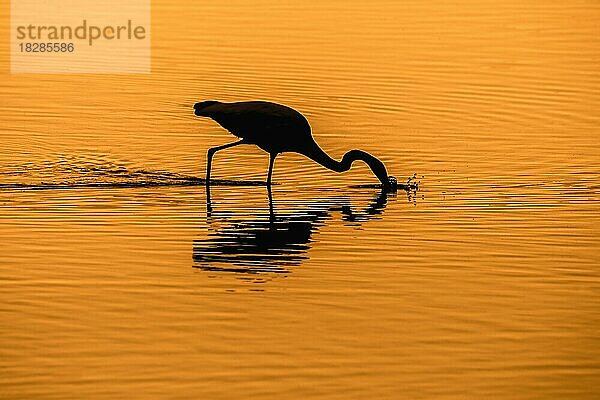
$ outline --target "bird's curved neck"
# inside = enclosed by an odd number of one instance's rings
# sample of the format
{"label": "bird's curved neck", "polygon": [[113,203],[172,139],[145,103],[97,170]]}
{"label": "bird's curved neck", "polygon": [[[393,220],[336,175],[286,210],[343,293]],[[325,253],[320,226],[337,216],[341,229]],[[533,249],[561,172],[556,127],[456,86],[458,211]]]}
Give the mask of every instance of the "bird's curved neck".
{"label": "bird's curved neck", "polygon": [[327,168],[336,172],[344,172],[349,170],[353,162],[358,160],[363,161],[369,166],[372,171],[381,182],[385,186],[389,184],[387,171],[384,165],[380,160],[366,152],[359,150],[350,150],[344,155],[341,161],[337,161],[332,158],[315,143],[315,147],[304,154],[309,158]]}
{"label": "bird's curved neck", "polygon": [[348,170],[350,166],[344,166],[341,162],[336,160],[332,158],[315,143],[313,148],[312,145],[308,151],[302,153],[306,156],[324,167],[336,172],[343,172]]}

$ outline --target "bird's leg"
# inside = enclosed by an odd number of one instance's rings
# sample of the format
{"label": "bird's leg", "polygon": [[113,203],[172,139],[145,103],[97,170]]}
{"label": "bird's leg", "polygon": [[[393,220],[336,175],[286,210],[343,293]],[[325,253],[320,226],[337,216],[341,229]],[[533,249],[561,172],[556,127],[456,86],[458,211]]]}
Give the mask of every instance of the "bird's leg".
{"label": "bird's leg", "polygon": [[269,205],[269,220],[271,224],[275,221],[275,217],[274,210],[272,194],[272,190],[270,185],[268,185],[267,188],[268,199]]}
{"label": "bird's leg", "polygon": [[273,223],[275,218],[274,214],[272,194],[272,189],[271,185],[272,179],[272,173],[274,165],[274,162],[277,155],[277,153],[271,153],[270,156],[269,168],[268,172],[267,183],[267,190],[269,203],[269,207],[270,223]]}
{"label": "bird's leg", "polygon": [[206,187],[206,206],[207,218],[210,218],[212,215],[212,205],[210,191],[210,185],[207,184]]}
{"label": "bird's leg", "polygon": [[207,186],[210,182],[211,167],[213,155],[218,151],[231,147],[247,143],[243,140],[241,140],[236,142],[227,144],[220,146],[214,147],[209,149],[207,155],[207,162],[206,181]]}
{"label": "bird's leg", "polygon": [[271,153],[270,156],[269,168],[268,173],[267,181],[267,185],[270,189],[272,178],[272,173],[274,165],[274,162],[277,155],[276,153]]}

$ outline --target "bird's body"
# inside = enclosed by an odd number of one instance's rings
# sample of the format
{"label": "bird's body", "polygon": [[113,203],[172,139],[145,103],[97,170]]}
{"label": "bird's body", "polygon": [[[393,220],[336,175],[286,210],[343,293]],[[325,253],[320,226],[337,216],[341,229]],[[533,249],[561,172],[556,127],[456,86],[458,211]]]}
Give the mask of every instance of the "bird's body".
{"label": "bird's body", "polygon": [[269,168],[268,183],[270,183],[273,164],[276,156],[281,153],[288,152],[295,152],[305,156],[333,171],[340,172],[348,170],[354,160],[361,160],[366,162],[385,187],[389,189],[395,185],[395,178],[388,177],[385,167],[381,161],[367,153],[360,150],[350,150],[339,163],[324,152],[317,144],[312,136],[310,125],[303,115],[290,107],[270,102],[260,101],[253,101],[226,103],[215,101],[205,101],[194,104],[195,115],[210,118],[242,140],[237,142],[209,149],[207,168],[207,184],[210,179],[210,171],[212,155],[217,151],[241,144],[253,144],[270,154],[271,158]]}
{"label": "bird's body", "polygon": [[316,144],[312,137],[310,125],[304,116],[295,110],[283,105],[261,101],[246,101],[248,102],[224,103],[216,103],[202,108],[196,115],[209,117],[231,133],[249,144],[254,144],[269,153],[296,152],[300,153],[311,148],[311,144]]}

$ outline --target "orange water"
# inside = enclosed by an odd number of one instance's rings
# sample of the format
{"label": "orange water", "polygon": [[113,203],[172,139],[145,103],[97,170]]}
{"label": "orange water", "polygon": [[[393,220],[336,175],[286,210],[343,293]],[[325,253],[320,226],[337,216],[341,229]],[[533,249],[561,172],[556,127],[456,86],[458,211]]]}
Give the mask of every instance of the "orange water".
{"label": "orange water", "polygon": [[[152,73],[148,75],[8,75],[8,24],[1,24],[0,189],[0,399],[76,398],[445,399],[591,399],[599,397],[600,353],[599,246],[600,146],[600,5],[595,1],[338,2],[193,2],[159,0],[152,3]],[[351,147],[378,155],[401,181],[416,173],[421,190],[382,196],[377,189],[352,187],[375,181],[364,165],[340,176],[291,153],[276,159],[273,221],[264,186],[213,187],[208,215],[205,188],[192,182],[204,174],[206,149],[234,139],[214,123],[193,117],[191,105],[205,99],[228,101],[263,99],[289,104],[306,115],[321,146],[338,160]],[[216,155],[213,177],[243,181],[265,179],[268,157],[256,148],[239,146]]]}

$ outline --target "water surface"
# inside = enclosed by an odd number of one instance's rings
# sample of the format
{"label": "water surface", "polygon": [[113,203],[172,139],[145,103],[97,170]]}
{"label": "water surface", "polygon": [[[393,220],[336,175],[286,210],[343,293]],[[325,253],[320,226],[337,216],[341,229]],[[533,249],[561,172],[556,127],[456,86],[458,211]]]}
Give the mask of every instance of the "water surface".
{"label": "water surface", "polygon": [[[549,2],[501,1],[352,3],[332,1],[314,3],[153,1],[152,75],[8,75],[8,57],[3,57],[0,147],[0,398],[250,398],[395,399],[400,398],[591,399],[600,397],[599,282],[600,118],[600,6],[594,1]],[[361,187],[375,181],[364,164],[340,175],[290,153],[276,159],[272,208],[264,185],[269,158],[257,148],[239,146],[216,154],[212,176],[227,183],[211,188],[209,208],[202,180],[207,149],[234,139],[214,123],[193,117],[192,103],[209,99],[227,101],[262,99],[288,104],[308,116],[317,142],[337,160],[349,149],[359,148],[379,156],[402,181],[416,174],[420,190],[384,195],[377,188]],[[7,38],[8,24],[1,24],[0,31]]]}

